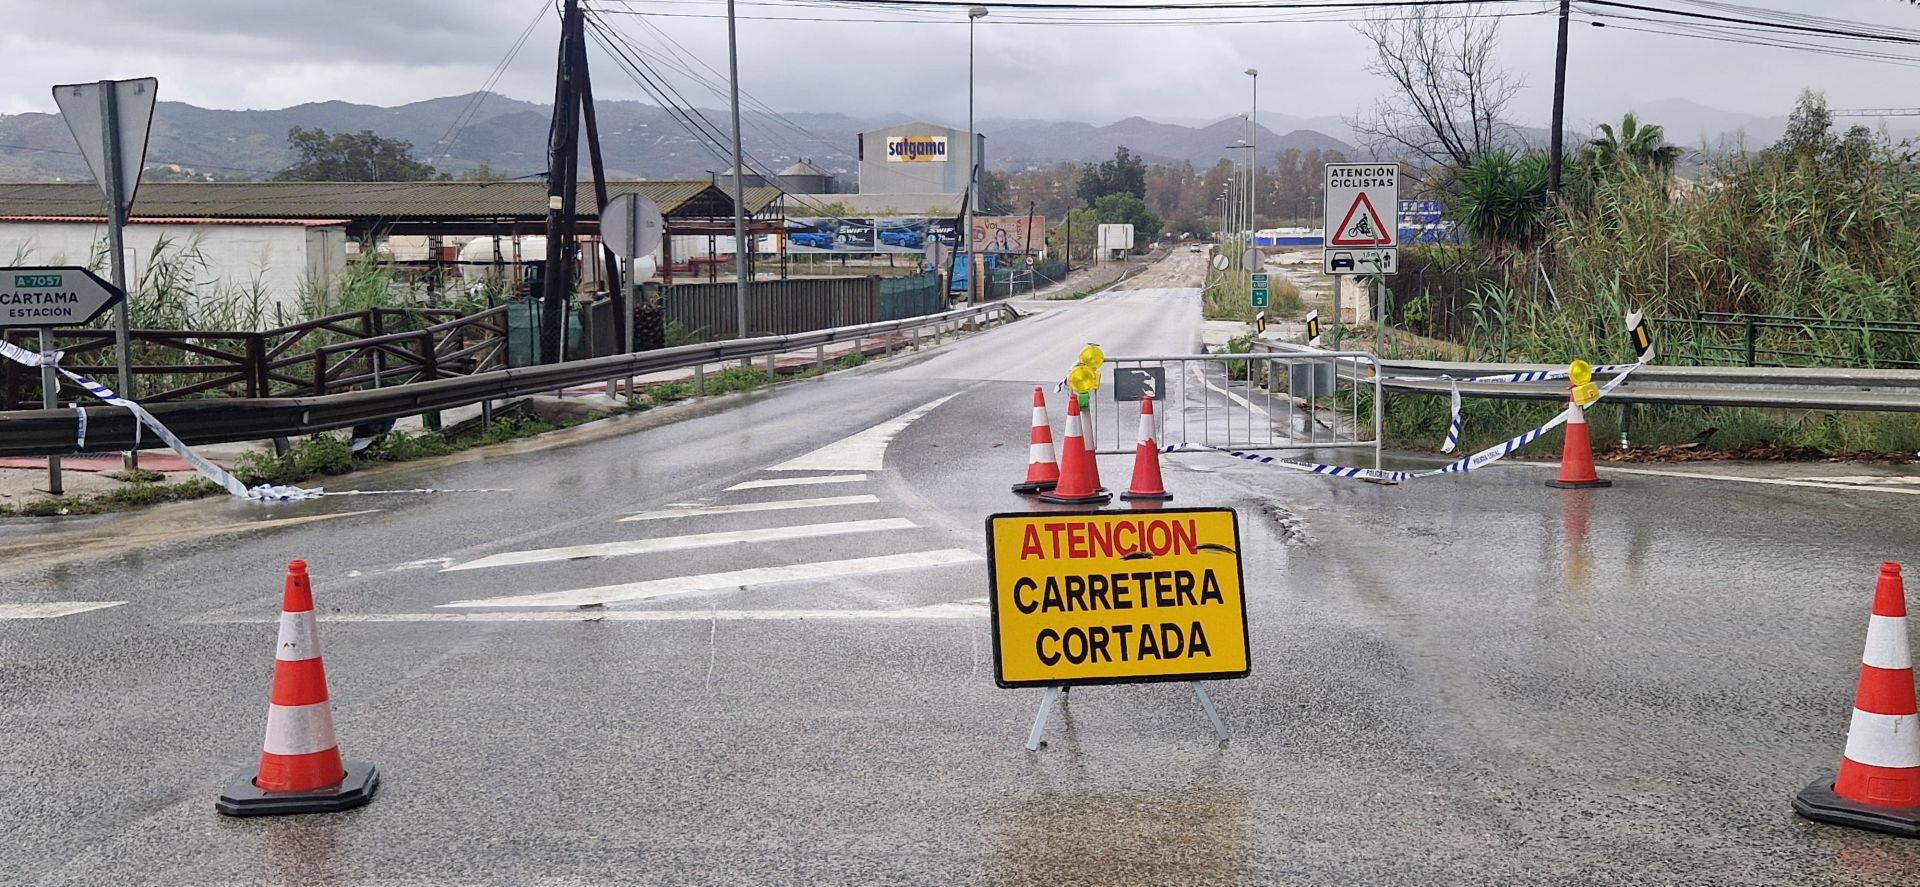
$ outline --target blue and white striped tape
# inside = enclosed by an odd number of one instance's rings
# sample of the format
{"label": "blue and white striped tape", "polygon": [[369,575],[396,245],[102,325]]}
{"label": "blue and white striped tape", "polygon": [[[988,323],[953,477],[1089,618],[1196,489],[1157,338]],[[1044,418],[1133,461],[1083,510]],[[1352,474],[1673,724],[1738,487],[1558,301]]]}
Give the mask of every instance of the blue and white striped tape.
{"label": "blue and white striped tape", "polygon": [[[1503,459],[1567,422],[1573,413],[1571,405],[1543,425],[1439,468],[1423,471],[1396,471],[1305,462],[1272,455],[1193,444],[1171,445],[1162,448],[1167,453],[1190,452],[1213,452],[1256,463],[1329,476],[1395,483],[1442,475],[1466,473]],[[1619,374],[1599,390],[1598,402],[1618,387],[1642,362],[1624,366],[1602,368]],[[1450,431],[1450,441],[1457,436],[1457,431]]]}
{"label": "blue and white striped tape", "polygon": [[[105,403],[126,408],[139,420],[135,432],[142,425],[150,429],[171,449],[199,472],[237,498],[265,501],[285,501],[316,498],[324,494],[322,490],[287,486],[260,485],[249,489],[230,473],[200,456],[140,405],[124,398],[92,378],[58,366],[59,352],[45,354],[29,351],[0,339],[0,356],[29,367],[52,365],[53,369]],[[84,409],[79,410],[77,447],[84,447],[86,416]]]}

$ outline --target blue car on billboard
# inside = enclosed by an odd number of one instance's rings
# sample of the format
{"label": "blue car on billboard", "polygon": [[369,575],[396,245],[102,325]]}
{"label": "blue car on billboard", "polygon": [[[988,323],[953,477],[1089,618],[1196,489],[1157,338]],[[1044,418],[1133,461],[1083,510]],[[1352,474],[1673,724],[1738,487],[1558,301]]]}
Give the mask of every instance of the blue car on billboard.
{"label": "blue car on billboard", "polygon": [[809,230],[793,232],[790,236],[791,243],[798,246],[821,249],[832,249],[834,245],[834,237],[832,233],[822,231]]}
{"label": "blue car on billboard", "polygon": [[880,242],[884,245],[911,250],[921,250],[924,245],[924,239],[920,231],[910,228],[896,228],[894,229],[882,229],[879,233]]}

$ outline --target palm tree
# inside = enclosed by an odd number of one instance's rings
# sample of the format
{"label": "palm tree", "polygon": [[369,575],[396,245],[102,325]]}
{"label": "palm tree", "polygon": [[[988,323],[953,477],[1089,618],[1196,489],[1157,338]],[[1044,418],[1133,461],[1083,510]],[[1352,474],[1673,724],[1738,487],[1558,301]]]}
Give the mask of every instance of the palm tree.
{"label": "palm tree", "polygon": [[1602,134],[1588,143],[1586,152],[1593,165],[1602,168],[1612,168],[1625,164],[1641,166],[1669,173],[1683,152],[1681,148],[1665,143],[1663,126],[1649,124],[1643,125],[1634,113],[1628,112],[1623,117],[1617,129],[1611,124],[1601,124],[1599,128]]}

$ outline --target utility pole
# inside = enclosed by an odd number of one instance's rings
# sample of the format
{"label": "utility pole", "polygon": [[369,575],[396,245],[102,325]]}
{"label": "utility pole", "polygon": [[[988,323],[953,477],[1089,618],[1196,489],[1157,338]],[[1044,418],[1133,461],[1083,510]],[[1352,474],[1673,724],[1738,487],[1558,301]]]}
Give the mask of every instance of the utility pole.
{"label": "utility pole", "polygon": [[982,267],[976,267],[976,246],[973,235],[975,206],[978,202],[979,154],[980,139],[975,131],[974,110],[974,39],[975,21],[988,15],[986,7],[975,6],[968,9],[968,105],[967,126],[969,174],[968,191],[962,239],[964,243],[968,274],[968,303],[972,304],[980,301],[981,288],[979,278]]}
{"label": "utility pole", "polygon": [[574,279],[573,254],[577,167],[577,147],[580,112],[575,77],[574,46],[583,42],[582,14],[577,0],[565,0],[561,21],[561,32],[556,75],[556,91],[548,145],[548,209],[546,223],[546,255],[541,284],[541,362],[558,363],[565,359],[566,326]]}
{"label": "utility pole", "polygon": [[1561,187],[1561,172],[1563,161],[1563,134],[1570,0],[1560,0],[1558,14],[1558,32],[1555,65],[1548,175],[1546,202],[1550,210],[1557,206]]}
{"label": "utility pole", "polygon": [[735,6],[734,0],[727,1],[730,100],[732,124],[733,175],[733,229],[735,238],[736,302],[738,338],[748,338],[747,293],[749,269],[752,248],[747,241],[745,218],[741,124]]}

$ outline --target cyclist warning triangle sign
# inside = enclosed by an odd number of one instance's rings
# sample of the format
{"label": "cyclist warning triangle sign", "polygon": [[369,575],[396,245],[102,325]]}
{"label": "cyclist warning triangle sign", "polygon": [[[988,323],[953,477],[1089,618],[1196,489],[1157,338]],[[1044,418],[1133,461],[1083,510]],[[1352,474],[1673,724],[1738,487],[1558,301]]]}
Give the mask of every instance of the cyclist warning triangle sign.
{"label": "cyclist warning triangle sign", "polygon": [[1394,233],[1383,221],[1366,194],[1362,192],[1358,195],[1336,230],[1330,233],[1329,245],[1339,247],[1376,247],[1393,245]]}

